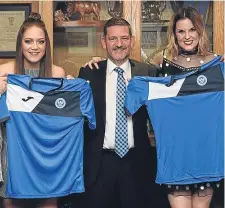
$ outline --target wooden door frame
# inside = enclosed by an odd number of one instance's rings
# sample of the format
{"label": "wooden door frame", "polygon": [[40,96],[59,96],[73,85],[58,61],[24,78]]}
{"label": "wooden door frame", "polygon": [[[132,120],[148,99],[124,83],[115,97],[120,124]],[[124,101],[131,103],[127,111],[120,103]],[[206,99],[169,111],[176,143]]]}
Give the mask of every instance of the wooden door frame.
{"label": "wooden door frame", "polygon": [[131,58],[137,60],[137,61],[141,61],[141,52],[142,32],[142,28],[141,15],[142,17],[141,10],[141,1],[134,0],[130,0],[128,1],[124,0],[123,3],[123,16],[130,24],[132,28],[132,32],[134,37],[135,37],[135,41],[131,54]]}
{"label": "wooden door frame", "polygon": [[41,0],[43,1],[39,1],[39,12],[42,18],[42,19],[45,23],[45,24],[48,34],[50,40],[51,50],[52,58],[53,56],[53,11],[53,0]]}
{"label": "wooden door frame", "polygon": [[213,4],[213,49],[215,53],[220,54],[224,54],[224,5],[225,5],[224,1],[214,1]]}

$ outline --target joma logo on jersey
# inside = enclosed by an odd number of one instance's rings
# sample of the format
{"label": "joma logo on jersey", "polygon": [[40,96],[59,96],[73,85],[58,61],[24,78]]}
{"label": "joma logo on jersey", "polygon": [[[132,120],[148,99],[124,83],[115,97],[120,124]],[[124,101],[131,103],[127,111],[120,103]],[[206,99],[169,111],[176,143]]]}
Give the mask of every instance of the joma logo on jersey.
{"label": "joma logo on jersey", "polygon": [[29,96],[26,98],[22,98],[23,101],[26,102],[31,99],[34,99],[34,97]]}
{"label": "joma logo on jersey", "polygon": [[206,85],[207,81],[207,77],[203,75],[201,75],[197,77],[197,84],[201,86],[202,86]]}
{"label": "joma logo on jersey", "polygon": [[58,98],[55,102],[55,106],[60,109],[64,108],[66,105],[66,103],[65,99],[61,98]]}

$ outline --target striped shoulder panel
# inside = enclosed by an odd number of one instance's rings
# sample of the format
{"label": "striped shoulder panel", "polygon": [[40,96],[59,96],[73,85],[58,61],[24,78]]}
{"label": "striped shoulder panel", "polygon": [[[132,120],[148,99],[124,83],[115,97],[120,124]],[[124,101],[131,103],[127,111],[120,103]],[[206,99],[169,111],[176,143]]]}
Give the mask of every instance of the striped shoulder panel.
{"label": "striped shoulder panel", "polygon": [[224,80],[222,72],[219,64],[218,64],[196,74],[194,74],[186,78],[178,94],[178,96],[188,95],[193,94],[203,93],[210,92],[223,91],[224,89]]}
{"label": "striped shoulder panel", "polygon": [[27,112],[40,114],[47,115],[57,116],[74,117],[78,117],[82,116],[80,109],[80,91],[54,91],[45,95],[41,93],[28,90],[16,85],[8,84],[7,87],[7,105],[9,110],[12,111]]}

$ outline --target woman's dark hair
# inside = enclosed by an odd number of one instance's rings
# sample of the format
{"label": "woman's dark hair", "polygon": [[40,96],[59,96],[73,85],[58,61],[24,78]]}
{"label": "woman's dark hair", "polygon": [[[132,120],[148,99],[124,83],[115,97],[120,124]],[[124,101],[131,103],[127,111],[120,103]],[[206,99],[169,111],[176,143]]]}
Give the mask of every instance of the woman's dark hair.
{"label": "woman's dark hair", "polygon": [[203,19],[199,13],[193,8],[192,7],[188,7],[186,8],[182,8],[181,10],[176,13],[175,13],[170,22],[168,29],[168,45],[167,50],[168,52],[172,57],[173,58],[178,56],[179,48],[176,37],[176,25],[179,20],[182,20],[187,18],[190,19],[200,37],[198,45],[198,53],[202,55],[207,55],[207,54],[209,50],[209,41],[205,28],[203,21]]}
{"label": "woman's dark hair", "polygon": [[36,13],[31,13],[29,17],[25,20],[21,26],[17,36],[16,51],[15,74],[23,74],[25,73],[24,64],[24,56],[22,50],[22,41],[24,32],[28,29],[34,26],[38,27],[44,31],[45,37],[46,47],[45,54],[40,61],[40,66],[39,77],[52,77],[52,66],[51,51],[50,42],[46,27],[45,28],[45,24],[41,19],[41,18],[40,14]]}

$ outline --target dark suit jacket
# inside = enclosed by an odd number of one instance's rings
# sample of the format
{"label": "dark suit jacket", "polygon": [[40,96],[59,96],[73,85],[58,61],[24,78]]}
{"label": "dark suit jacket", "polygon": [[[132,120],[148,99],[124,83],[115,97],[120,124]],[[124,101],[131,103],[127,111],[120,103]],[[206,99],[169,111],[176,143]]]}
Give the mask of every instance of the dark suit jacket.
{"label": "dark suit jacket", "polygon": [[[88,129],[86,121],[84,131],[84,173],[85,183],[86,187],[90,186],[96,181],[101,163],[102,150],[103,146],[105,131],[106,107],[106,73],[107,61],[103,61],[98,63],[99,65],[99,69],[94,69],[92,70],[88,67],[80,69],[79,77],[90,81],[90,85],[92,89],[96,114],[96,130],[92,131]],[[147,112],[145,107],[141,107],[133,116],[134,140],[135,149],[134,147],[135,152],[133,160],[134,174],[136,173],[137,176],[136,178],[140,178],[146,184],[145,178],[149,177],[147,167],[151,165],[144,163],[148,161],[148,153],[150,145],[148,140],[146,123],[148,117]],[[130,60],[132,77],[135,76],[155,76],[156,72],[155,66]]]}

